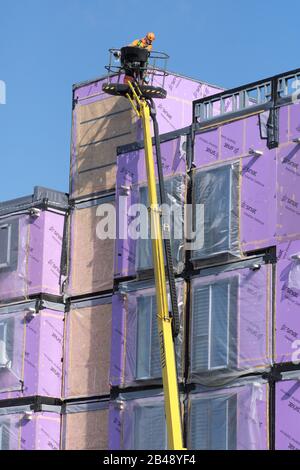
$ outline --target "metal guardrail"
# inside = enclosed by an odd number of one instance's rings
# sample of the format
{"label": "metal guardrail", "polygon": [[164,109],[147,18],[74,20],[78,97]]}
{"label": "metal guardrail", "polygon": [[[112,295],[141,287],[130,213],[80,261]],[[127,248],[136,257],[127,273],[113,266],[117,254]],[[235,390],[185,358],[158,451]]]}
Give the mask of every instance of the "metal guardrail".
{"label": "metal guardrail", "polygon": [[[162,77],[160,85],[163,89],[165,84],[165,79],[169,74],[167,71],[167,66],[169,55],[163,52],[157,51],[150,51],[148,61],[142,69],[140,70],[144,70],[147,74],[149,78],[149,84],[153,86],[155,77]],[[107,80],[109,84],[112,78],[116,75],[118,75],[118,82],[120,81],[121,75],[124,70],[120,61],[121,50],[116,48],[110,48],[109,51],[109,64],[104,67],[108,71]]]}
{"label": "metal guardrail", "polygon": [[300,68],[292,71],[262,80],[229,90],[194,101],[194,122],[201,123],[215,119],[221,118],[227,115],[253,109],[257,107],[261,107],[269,103],[277,104],[281,101],[290,100],[294,99],[298,100],[298,95],[300,95]]}

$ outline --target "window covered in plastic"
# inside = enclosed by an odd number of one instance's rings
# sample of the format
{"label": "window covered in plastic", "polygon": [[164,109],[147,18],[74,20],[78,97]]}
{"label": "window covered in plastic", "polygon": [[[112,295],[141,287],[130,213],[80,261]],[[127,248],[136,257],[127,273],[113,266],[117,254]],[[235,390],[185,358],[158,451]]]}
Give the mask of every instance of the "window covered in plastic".
{"label": "window covered in plastic", "polygon": [[200,450],[232,450],[236,449],[237,430],[237,402],[236,395],[230,395],[218,396],[210,398],[199,398],[191,400],[189,415],[189,423],[188,448]]}
{"label": "window covered in plastic", "polygon": [[0,422],[0,450],[10,450],[9,441],[9,422],[8,420],[6,421]]}
{"label": "window covered in plastic", "polygon": [[23,364],[25,352],[25,341],[24,343],[26,323],[24,320],[24,311],[11,312],[9,313],[7,308],[3,307],[0,312],[0,392],[19,390],[22,388],[22,383],[24,379],[23,374]]}
{"label": "window covered in plastic", "polygon": [[14,221],[2,223],[0,221],[0,270],[15,269],[17,265],[18,243],[18,221],[14,219]]}
{"label": "window covered in plastic", "polygon": [[161,371],[160,352],[158,334],[158,325],[156,313],[157,312],[156,303],[156,295],[150,295],[148,296],[139,296],[137,299],[137,309],[138,313],[137,320],[137,345],[136,376],[137,379],[146,379],[150,377],[161,377]]}
{"label": "window covered in plastic", "polygon": [[[178,273],[183,269],[184,256],[183,252],[184,242],[184,231],[183,227],[184,219],[184,206],[183,206],[185,195],[185,184],[183,176],[175,176],[164,181],[166,195],[166,204],[168,205],[170,212],[162,212],[162,224],[166,223],[170,225],[170,240],[174,267]],[[148,238],[146,239],[139,238],[137,241],[136,250],[136,267],[137,271],[140,271],[152,269],[153,265],[152,256],[152,247],[150,229],[150,218],[149,216],[148,229]],[[147,186],[141,186],[139,189],[139,203],[149,207],[148,196],[148,190]],[[157,192],[159,197],[159,189],[157,185]]]}
{"label": "window covered in plastic", "polygon": [[13,350],[14,328],[14,322],[10,319],[3,320],[2,321],[0,317],[0,374],[2,369],[11,369],[13,361]]}
{"label": "window covered in plastic", "polygon": [[204,220],[195,220],[195,216],[193,222],[195,231],[203,230],[203,246],[192,251],[192,260],[196,260],[229,253],[238,256],[239,254],[239,243],[238,234],[239,230],[238,209],[238,201],[239,167],[237,163],[220,166],[206,170],[195,171],[193,185],[193,194],[194,214],[198,214],[195,208],[196,203],[202,205],[204,210]]}
{"label": "window covered in plastic", "polygon": [[167,446],[166,425],[165,421],[164,404],[153,403],[145,406],[139,406],[134,407],[134,450],[165,450]]}
{"label": "window covered in plastic", "polygon": [[207,284],[197,285],[193,287],[192,298],[192,339],[191,362],[191,368],[193,372],[233,368],[236,366],[237,360],[236,343],[237,345],[237,306],[238,276]]}

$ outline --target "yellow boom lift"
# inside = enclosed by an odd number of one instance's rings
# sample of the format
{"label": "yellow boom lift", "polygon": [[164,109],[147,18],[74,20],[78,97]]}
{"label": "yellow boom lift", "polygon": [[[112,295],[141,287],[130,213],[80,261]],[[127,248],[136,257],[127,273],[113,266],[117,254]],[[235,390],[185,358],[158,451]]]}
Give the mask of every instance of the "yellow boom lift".
{"label": "yellow boom lift", "polygon": [[[153,122],[160,203],[164,204],[166,200],[160,149],[159,131],[156,116],[155,105],[153,99],[157,98],[164,99],[167,94],[163,87],[166,74],[165,68],[156,68],[156,62],[163,60],[166,66],[168,57],[165,53],[151,52],[138,47],[127,46],[120,49],[110,49],[110,63],[106,68],[109,73],[107,82],[103,86],[103,91],[114,96],[122,96],[128,99],[138,117],[142,120],[144,136],[145,157],[147,174],[150,222],[151,230],[153,262],[156,289],[158,332],[159,337],[166,420],[168,440],[168,449],[173,450],[183,450],[183,440],[179,393],[178,388],[174,341],[179,332],[180,328],[177,298],[170,241],[168,236],[163,237],[162,222],[162,216],[158,200],[151,132],[151,117]],[[158,81],[158,77],[162,77],[162,87],[153,86],[154,80]],[[167,279],[168,278],[171,309],[168,304]],[[164,233],[169,232],[170,228],[164,225]],[[119,65],[115,65],[116,60],[120,61]],[[125,77],[122,84],[122,77]]]}

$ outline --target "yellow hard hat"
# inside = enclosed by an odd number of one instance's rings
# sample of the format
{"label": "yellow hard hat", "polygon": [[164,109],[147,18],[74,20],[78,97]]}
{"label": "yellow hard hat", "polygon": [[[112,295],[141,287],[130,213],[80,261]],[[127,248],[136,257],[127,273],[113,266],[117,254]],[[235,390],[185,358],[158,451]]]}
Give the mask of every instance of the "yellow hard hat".
{"label": "yellow hard hat", "polygon": [[147,39],[152,42],[153,41],[155,40],[155,34],[152,32],[148,32],[146,36]]}

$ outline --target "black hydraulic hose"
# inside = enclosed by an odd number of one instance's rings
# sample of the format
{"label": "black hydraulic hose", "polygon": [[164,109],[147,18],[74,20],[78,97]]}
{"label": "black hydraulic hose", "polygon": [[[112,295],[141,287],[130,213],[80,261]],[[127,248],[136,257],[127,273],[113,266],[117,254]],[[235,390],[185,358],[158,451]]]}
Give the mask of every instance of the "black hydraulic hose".
{"label": "black hydraulic hose", "polygon": [[[169,285],[170,297],[171,301],[172,317],[172,329],[174,338],[178,336],[180,329],[180,320],[179,316],[178,303],[175,279],[174,274],[174,270],[170,238],[166,238],[166,235],[163,238],[166,261],[166,266]],[[150,114],[153,122],[155,142],[156,156],[157,167],[158,173],[158,184],[159,188],[160,200],[161,204],[166,204],[166,195],[163,174],[159,132],[159,128],[156,116],[156,108],[153,100],[150,100]]]}

